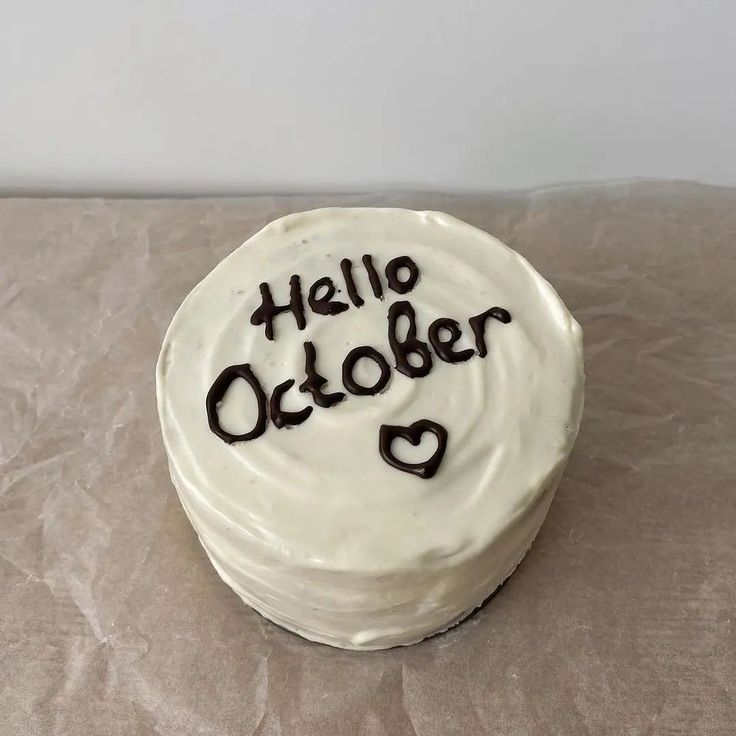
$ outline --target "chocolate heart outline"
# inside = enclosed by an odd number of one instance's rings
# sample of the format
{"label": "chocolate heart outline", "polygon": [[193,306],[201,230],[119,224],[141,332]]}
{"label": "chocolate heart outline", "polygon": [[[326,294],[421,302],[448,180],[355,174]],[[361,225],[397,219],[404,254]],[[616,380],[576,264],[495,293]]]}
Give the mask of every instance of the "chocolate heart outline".
{"label": "chocolate heart outline", "polygon": [[[446,449],[448,433],[444,427],[436,422],[426,419],[420,419],[407,426],[397,425],[381,425],[379,432],[379,451],[384,461],[389,465],[403,472],[413,474],[425,480],[434,477],[442,461]],[[405,439],[414,447],[419,445],[424,432],[429,432],[435,436],[438,442],[436,450],[427,460],[417,463],[409,463],[399,460],[392,451],[392,443],[397,438]]]}

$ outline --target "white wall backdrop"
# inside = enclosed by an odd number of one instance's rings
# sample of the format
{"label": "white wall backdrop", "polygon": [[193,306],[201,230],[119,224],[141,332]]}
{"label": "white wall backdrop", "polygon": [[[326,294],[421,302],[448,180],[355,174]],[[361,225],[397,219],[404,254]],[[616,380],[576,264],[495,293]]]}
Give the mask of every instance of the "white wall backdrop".
{"label": "white wall backdrop", "polygon": [[736,185],[736,0],[209,0],[172,2],[131,0],[0,1],[0,192],[202,193],[399,188],[482,190],[633,176],[687,178]]}

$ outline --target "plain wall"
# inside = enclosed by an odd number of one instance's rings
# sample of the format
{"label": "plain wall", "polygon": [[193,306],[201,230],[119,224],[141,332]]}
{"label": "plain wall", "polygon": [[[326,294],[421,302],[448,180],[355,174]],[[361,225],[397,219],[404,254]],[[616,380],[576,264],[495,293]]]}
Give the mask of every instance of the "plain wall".
{"label": "plain wall", "polygon": [[685,178],[714,183],[736,184],[736,0],[491,0],[263,0],[179,2],[104,1],[22,2],[0,1],[0,186],[2,192],[204,193],[399,188],[482,190],[633,176]]}

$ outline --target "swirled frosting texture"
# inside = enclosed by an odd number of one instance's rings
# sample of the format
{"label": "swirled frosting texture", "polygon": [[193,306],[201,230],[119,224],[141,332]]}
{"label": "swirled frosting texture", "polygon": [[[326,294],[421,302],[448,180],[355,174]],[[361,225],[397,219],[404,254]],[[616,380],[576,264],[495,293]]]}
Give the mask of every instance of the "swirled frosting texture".
{"label": "swirled frosting texture", "polygon": [[[522,257],[491,236],[445,214],[394,209],[321,209],[287,216],[268,225],[216,267],[185,299],[166,334],[157,368],[158,409],[173,482],[204,547],[220,575],[250,605],[274,621],[311,639],[346,648],[373,649],[412,643],[454,624],[474,609],[513,571],[539,530],[580,426],[584,384],[581,330],[550,285]],[[486,329],[488,355],[452,365],[435,358],[428,376],[413,380],[392,369],[388,387],[377,396],[352,396],[328,409],[316,407],[305,423],[287,430],[269,426],[263,437],[229,446],[209,430],[204,400],[215,377],[229,364],[250,363],[267,393],[287,379],[304,380],[304,341],[316,344],[318,371],[329,380],[324,391],[343,391],[340,366],[352,347],[373,345],[394,365],[387,332],[387,307],[399,299],[408,299],[416,312],[418,337],[426,342],[428,325],[438,317],[454,317],[464,330],[456,349],[476,346],[467,319],[493,306],[505,307],[513,317],[508,325],[490,319]],[[422,418],[438,422],[448,430],[447,449],[436,476],[425,480],[390,467],[378,453],[380,424],[408,425]],[[261,301],[258,284],[267,281],[277,304],[288,303],[290,275],[301,276],[307,316],[307,327],[300,332],[290,312],[275,317],[273,342],[249,318]],[[306,305],[306,291],[319,277],[330,276],[341,291],[333,298],[350,303],[338,264],[350,257],[357,288],[366,303],[334,316],[313,314]],[[255,402],[240,380],[227,392],[220,408],[221,422],[241,432],[252,428]],[[383,269],[393,257],[409,255],[419,267],[420,279],[411,293],[399,295],[387,289]],[[384,300],[375,299],[359,259],[370,253],[384,284]],[[312,403],[310,395],[290,390],[283,407],[295,410]]]}

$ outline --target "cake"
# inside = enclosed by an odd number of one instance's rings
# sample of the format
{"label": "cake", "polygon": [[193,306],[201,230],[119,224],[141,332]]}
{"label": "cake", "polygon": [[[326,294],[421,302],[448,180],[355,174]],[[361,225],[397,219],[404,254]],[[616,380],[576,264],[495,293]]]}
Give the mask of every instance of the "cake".
{"label": "cake", "polygon": [[269,224],[221,262],[184,300],[165,335],[156,371],[158,409],[171,477],[187,515],[218,574],[246,603],[271,621],[309,639],[342,648],[365,650],[412,644],[450,627],[471,613],[511,574],[529,548],[546,515],[578,431],[584,395],[582,331],[551,286],[520,255],[491,236],[446,214],[395,209],[331,208],[288,215]]}

